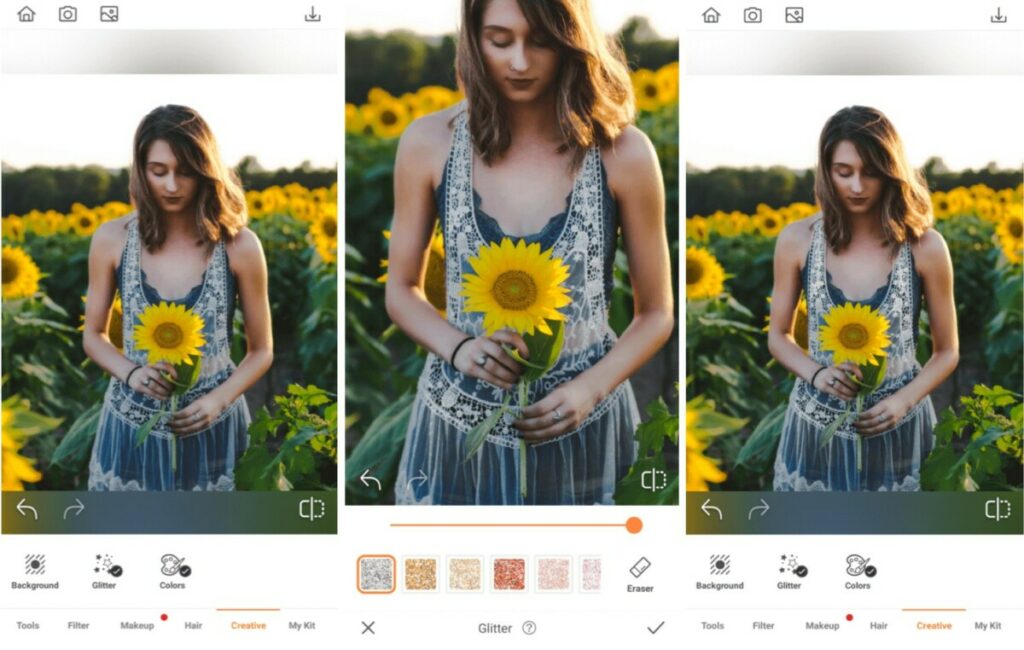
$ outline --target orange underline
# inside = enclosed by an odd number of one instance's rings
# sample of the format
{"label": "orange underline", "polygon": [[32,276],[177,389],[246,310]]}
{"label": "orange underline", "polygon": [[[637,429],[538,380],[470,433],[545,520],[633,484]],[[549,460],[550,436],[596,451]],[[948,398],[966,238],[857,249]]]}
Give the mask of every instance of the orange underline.
{"label": "orange underline", "polygon": [[229,612],[239,612],[248,611],[257,612],[261,612],[282,611],[278,608],[217,608],[216,611]]}
{"label": "orange underline", "polygon": [[391,523],[390,527],[440,527],[444,528],[453,527],[478,527],[482,528],[497,527],[565,527],[588,528],[599,527],[620,528],[625,527],[625,524],[619,523]]}
{"label": "orange underline", "polygon": [[909,612],[929,612],[927,611],[936,612],[964,612],[967,610],[963,608],[903,608],[902,611]]}

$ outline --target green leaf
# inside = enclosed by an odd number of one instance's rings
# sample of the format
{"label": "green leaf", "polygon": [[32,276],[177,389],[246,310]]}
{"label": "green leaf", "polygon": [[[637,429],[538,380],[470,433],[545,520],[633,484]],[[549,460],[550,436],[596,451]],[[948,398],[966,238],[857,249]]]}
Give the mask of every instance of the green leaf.
{"label": "green leaf", "polygon": [[346,492],[364,501],[378,501],[384,496],[372,488],[368,488],[359,481],[359,477],[364,470],[370,469],[386,488],[394,483],[398,463],[404,444],[415,395],[411,391],[407,391],[380,413],[370,424],[366,432],[349,455],[345,464],[346,472]]}
{"label": "green leaf", "polygon": [[87,458],[96,434],[102,409],[102,402],[98,402],[77,418],[52,454],[50,460],[51,465],[61,465],[69,469],[82,462]]}
{"label": "green leaf", "polygon": [[136,447],[141,446],[151,431],[160,419],[162,417],[167,414],[166,410],[162,409],[157,412],[138,429],[135,435],[135,443]]}
{"label": "green leaf", "polygon": [[743,465],[755,473],[767,472],[774,459],[784,424],[788,403],[783,402],[765,416],[758,424],[737,455],[735,465]]}
{"label": "green leaf", "polygon": [[554,366],[562,350],[564,339],[564,321],[546,320],[548,325],[552,332],[551,336],[537,331],[532,334],[524,334],[523,338],[528,347],[530,363],[519,380],[528,382],[537,380]]}
{"label": "green leaf", "polygon": [[280,471],[279,467],[276,474],[271,464],[272,458],[269,451],[262,447],[250,446],[238,461],[235,470],[236,487],[240,490],[261,491],[273,491],[277,486],[277,479]]}
{"label": "green leaf", "polygon": [[954,468],[959,464],[956,452],[949,445],[933,449],[922,465],[920,474],[922,487],[926,490],[933,491],[956,491],[962,488],[963,482],[958,480],[954,473]]}
{"label": "green leaf", "polygon": [[484,420],[474,427],[467,433],[465,441],[465,458],[463,462],[467,462],[482,446],[487,436],[507,410],[512,395],[512,391],[507,391],[502,405],[490,413]]}

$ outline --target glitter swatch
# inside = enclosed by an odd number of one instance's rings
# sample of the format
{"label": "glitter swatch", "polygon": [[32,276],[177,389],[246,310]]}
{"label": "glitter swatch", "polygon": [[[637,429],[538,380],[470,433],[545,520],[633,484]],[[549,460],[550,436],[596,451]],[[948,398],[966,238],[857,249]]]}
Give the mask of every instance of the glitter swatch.
{"label": "glitter swatch", "polygon": [[583,558],[581,561],[581,589],[585,592],[596,592],[601,590],[602,563],[600,558]]}
{"label": "glitter swatch", "polygon": [[437,591],[437,560],[433,558],[406,558],[404,562],[405,589],[408,591]]}
{"label": "glitter swatch", "polygon": [[497,591],[525,591],[526,585],[526,561],[522,558],[495,558],[493,565],[493,588]]}
{"label": "glitter swatch", "polygon": [[448,564],[448,580],[449,590],[455,592],[478,592],[482,590],[482,582],[483,564],[481,558],[450,558]]}
{"label": "glitter swatch", "polygon": [[567,558],[551,557],[553,558],[540,558],[537,562],[537,590],[544,592],[566,592],[571,590],[571,579],[570,574],[571,560]]}
{"label": "glitter swatch", "polygon": [[364,593],[392,593],[395,588],[395,560],[392,556],[369,555],[360,557],[358,563],[359,575],[358,582],[360,591]]}

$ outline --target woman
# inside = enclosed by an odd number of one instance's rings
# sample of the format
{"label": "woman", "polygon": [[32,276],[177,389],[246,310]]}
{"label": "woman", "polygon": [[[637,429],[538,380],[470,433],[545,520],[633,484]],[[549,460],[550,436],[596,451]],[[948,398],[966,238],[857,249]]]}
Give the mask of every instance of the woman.
{"label": "woman", "polygon": [[[615,486],[635,459],[634,431],[640,417],[628,379],[670,336],[673,324],[669,260],[664,221],[664,192],[657,159],[648,138],[630,124],[634,113],[630,82],[619,48],[610,46],[594,25],[587,1],[465,0],[456,67],[466,103],[415,121],[401,137],[395,169],[395,219],[391,237],[386,302],[391,319],[430,353],[420,381],[397,478],[396,502],[424,504],[611,504]],[[465,434],[499,406],[524,369],[508,352],[529,353],[522,338],[509,330],[485,336],[481,314],[466,312],[459,284],[479,246],[506,238],[538,244],[570,267],[565,346],[554,368],[531,388],[528,406],[517,417],[498,421],[479,452],[466,458]],[[617,342],[606,318],[617,227],[622,226],[636,302],[634,320]],[[446,254],[447,321],[428,302],[421,286],[436,215],[440,218]],[[529,442],[525,491],[519,483],[519,438]]]}
{"label": "woman", "polygon": [[[921,464],[932,448],[936,418],[929,393],[954,371],[959,356],[951,260],[943,237],[932,227],[931,200],[918,174],[908,165],[900,138],[889,120],[877,109],[855,106],[840,110],[828,120],[820,136],[815,191],[821,212],[789,225],[781,232],[776,245],[768,347],[775,358],[797,376],[790,398],[775,464],[774,490],[802,490],[919,490]],[[850,362],[834,365],[831,352],[824,350],[817,334],[830,307],[847,303],[866,305],[888,319],[887,369],[881,386],[867,397],[861,415],[840,427],[831,441],[822,445],[822,432],[850,406],[858,388],[850,376],[863,377],[858,366]],[[922,297],[928,308],[933,353],[923,368],[915,359]],[[809,354],[799,347],[792,333],[795,309],[802,289],[807,298]]]}
{"label": "woman", "polygon": [[[89,257],[89,280],[83,341],[86,354],[112,376],[105,396],[90,463],[89,490],[233,490],[235,463],[247,446],[250,417],[243,393],[268,370],[273,361],[266,264],[258,237],[246,227],[246,205],[239,181],[221,161],[211,129],[199,114],[189,107],[169,105],[152,110],[141,122],[135,134],[129,191],[135,212],[102,225],[92,238]],[[204,321],[201,369],[197,383],[180,398],[178,411],[165,418],[137,445],[136,431],[167,403],[175,368],[165,362],[147,364],[147,352],[136,347],[132,334],[144,308],[163,303],[182,305],[198,314]],[[240,297],[248,351],[236,369],[230,358],[231,336],[236,294]],[[123,310],[123,353],[112,344],[106,331],[115,289],[119,292]]]}

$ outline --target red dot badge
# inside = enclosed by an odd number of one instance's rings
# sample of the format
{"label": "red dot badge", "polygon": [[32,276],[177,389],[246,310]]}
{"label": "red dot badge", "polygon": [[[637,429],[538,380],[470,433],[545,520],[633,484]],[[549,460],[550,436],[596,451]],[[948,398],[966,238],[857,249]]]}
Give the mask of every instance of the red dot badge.
{"label": "red dot badge", "polygon": [[164,613],[160,615],[160,620],[163,621],[167,621],[168,619],[168,615],[165,613]]}
{"label": "red dot badge", "polygon": [[852,614],[847,614],[846,616],[846,620],[849,622],[853,620],[853,618],[854,618]]}

